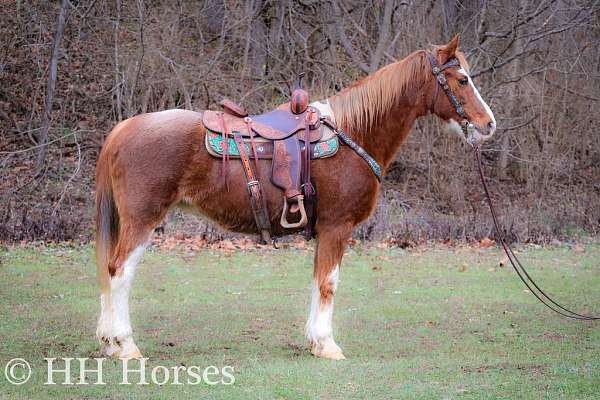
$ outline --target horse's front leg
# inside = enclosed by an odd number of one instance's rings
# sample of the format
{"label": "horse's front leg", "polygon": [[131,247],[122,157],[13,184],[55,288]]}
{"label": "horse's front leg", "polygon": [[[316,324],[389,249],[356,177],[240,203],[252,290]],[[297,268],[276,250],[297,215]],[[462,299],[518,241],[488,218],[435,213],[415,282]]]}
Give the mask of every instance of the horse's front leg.
{"label": "horse's front leg", "polygon": [[312,352],[315,356],[339,360],[345,358],[340,347],[334,342],[332,327],[332,323],[334,300],[334,295],[337,288],[339,277],[339,267],[346,246],[351,234],[351,226],[345,226],[329,227],[317,226],[317,242],[314,265],[314,277],[310,312],[306,326],[306,335],[312,345]]}

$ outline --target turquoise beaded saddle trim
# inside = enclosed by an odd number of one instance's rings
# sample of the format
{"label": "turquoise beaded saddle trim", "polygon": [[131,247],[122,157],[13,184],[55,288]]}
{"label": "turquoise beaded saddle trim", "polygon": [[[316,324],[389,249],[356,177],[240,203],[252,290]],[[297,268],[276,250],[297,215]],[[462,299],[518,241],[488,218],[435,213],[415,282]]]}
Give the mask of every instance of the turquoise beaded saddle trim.
{"label": "turquoise beaded saddle trim", "polygon": [[[314,159],[330,157],[336,154],[339,148],[339,142],[337,137],[333,136],[326,140],[317,142],[311,143],[311,158]],[[206,146],[210,154],[216,156],[221,156],[224,152],[224,141],[221,133],[208,130],[206,136]],[[254,138],[256,151],[259,158],[263,158],[267,159],[272,158],[273,150],[273,142],[259,137]],[[234,139],[230,137],[227,144],[227,153],[232,157],[239,157],[240,154]],[[253,157],[250,145],[249,138],[244,138],[244,146],[247,154]]]}

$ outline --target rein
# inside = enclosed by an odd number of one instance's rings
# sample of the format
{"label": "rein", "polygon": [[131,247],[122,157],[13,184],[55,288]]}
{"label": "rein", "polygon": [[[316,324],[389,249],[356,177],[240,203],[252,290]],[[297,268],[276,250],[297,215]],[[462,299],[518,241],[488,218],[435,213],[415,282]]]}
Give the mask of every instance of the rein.
{"label": "rein", "polygon": [[501,233],[495,209],[493,205],[484,174],[480,150],[478,146],[474,146],[474,155],[476,164],[494,225],[495,230],[499,241],[510,262],[512,267],[518,275],[520,279],[534,296],[547,307],[553,311],[561,315],[572,319],[589,321],[596,320],[600,320],[600,316],[590,316],[574,312],[558,303],[543,290],[538,285],[529,274],[515,254],[512,249],[505,241]]}
{"label": "rein", "polygon": [[[473,146],[475,161],[490,211],[498,239],[512,266],[520,279],[535,297],[548,308],[557,313],[568,318],[587,321],[600,320],[600,316],[590,316],[577,313],[563,306],[552,298],[542,289],[538,285],[529,274],[515,254],[512,249],[505,241],[502,235],[498,221],[496,212],[491,199],[484,173],[480,149],[476,143],[470,140],[468,130],[471,124],[466,116],[463,106],[448,85],[447,80],[443,73],[444,70],[451,67],[461,67],[459,62],[455,57],[440,67],[435,55],[427,51],[427,56],[432,68],[432,73],[446,94],[458,114],[463,120],[461,127],[468,143]],[[437,95],[437,89],[433,101],[434,106]]]}

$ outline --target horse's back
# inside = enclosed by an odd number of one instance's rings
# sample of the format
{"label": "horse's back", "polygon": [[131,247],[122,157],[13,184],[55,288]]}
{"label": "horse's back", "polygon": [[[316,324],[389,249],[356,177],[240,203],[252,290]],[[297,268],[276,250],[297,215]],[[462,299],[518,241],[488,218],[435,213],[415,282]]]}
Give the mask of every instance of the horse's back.
{"label": "horse's back", "polygon": [[164,111],[137,115],[118,124],[107,137],[98,160],[97,177],[103,172],[110,173],[115,184],[132,197],[151,191],[156,195],[173,201],[172,195],[186,170],[188,170],[195,154],[199,152],[202,145],[205,131],[202,122],[202,113],[186,110],[175,109]]}
{"label": "horse's back", "polygon": [[103,147],[113,146],[119,148],[126,145],[131,146],[139,145],[146,146],[150,142],[178,139],[182,140],[186,137],[190,138],[194,132],[199,132],[202,126],[202,113],[188,110],[174,109],[150,113],[140,114],[123,121],[114,127],[108,136]]}

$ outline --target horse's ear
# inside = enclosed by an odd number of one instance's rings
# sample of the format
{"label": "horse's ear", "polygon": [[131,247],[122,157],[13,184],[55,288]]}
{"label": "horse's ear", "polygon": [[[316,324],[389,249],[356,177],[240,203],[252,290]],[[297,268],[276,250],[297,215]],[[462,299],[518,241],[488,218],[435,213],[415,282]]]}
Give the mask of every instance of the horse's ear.
{"label": "horse's ear", "polygon": [[441,59],[440,62],[444,64],[451,59],[455,57],[456,50],[458,49],[460,38],[460,34],[456,34],[446,45],[442,46],[439,50],[439,54]]}

